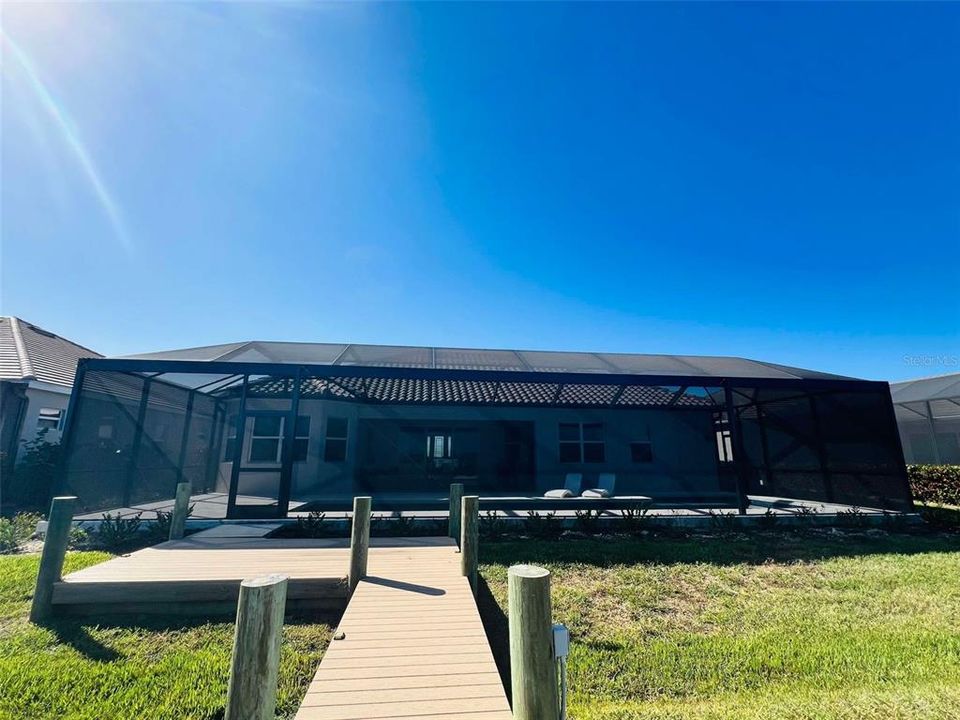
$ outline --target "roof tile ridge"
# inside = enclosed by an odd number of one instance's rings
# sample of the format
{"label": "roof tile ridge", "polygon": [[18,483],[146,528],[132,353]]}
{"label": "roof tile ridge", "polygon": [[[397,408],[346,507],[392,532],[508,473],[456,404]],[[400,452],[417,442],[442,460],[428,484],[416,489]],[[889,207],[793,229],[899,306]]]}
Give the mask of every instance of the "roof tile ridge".
{"label": "roof tile ridge", "polygon": [[26,346],[21,330],[19,318],[10,315],[12,333],[18,356],[21,372],[25,379],[35,379],[36,377]]}

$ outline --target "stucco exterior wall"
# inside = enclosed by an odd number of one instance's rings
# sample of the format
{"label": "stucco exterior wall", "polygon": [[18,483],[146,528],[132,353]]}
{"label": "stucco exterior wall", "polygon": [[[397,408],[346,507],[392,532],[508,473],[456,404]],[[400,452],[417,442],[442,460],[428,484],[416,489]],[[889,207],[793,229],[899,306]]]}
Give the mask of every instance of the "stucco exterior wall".
{"label": "stucco exterior wall", "polygon": [[[678,496],[721,492],[712,413],[645,409],[600,410],[409,406],[378,406],[326,400],[301,400],[299,413],[311,417],[307,460],[295,463],[291,494],[293,500],[322,496],[353,495],[358,456],[359,427],[365,420],[436,423],[440,428],[445,424],[498,421],[526,421],[534,424],[536,476],[533,492],[540,493],[563,484],[566,472],[582,472],[586,488],[595,483],[600,472],[617,474],[617,493]],[[561,463],[559,457],[559,424],[568,422],[600,422],[604,426],[605,461],[601,463]],[[237,494],[276,496],[279,482],[279,464],[264,463],[264,473],[242,472]],[[347,453],[344,462],[324,462],[324,447],[329,417],[346,418],[348,425]],[[635,464],[631,459],[630,442],[647,440],[652,446],[653,462]],[[257,400],[256,410],[284,410],[289,406],[286,400]],[[217,489],[226,491],[229,486],[231,462],[221,462]],[[243,468],[259,467],[247,459],[253,422],[246,423]],[[409,492],[418,492],[418,487],[410,487]],[[236,412],[236,404],[227,413]]]}

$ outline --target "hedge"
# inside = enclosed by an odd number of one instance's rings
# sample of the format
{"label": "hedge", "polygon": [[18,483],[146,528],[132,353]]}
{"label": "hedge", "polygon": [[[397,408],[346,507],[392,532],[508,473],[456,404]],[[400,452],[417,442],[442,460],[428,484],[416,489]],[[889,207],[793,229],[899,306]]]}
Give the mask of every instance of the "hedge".
{"label": "hedge", "polygon": [[915,500],[923,502],[930,502],[960,506],[960,465],[907,465],[911,489]]}

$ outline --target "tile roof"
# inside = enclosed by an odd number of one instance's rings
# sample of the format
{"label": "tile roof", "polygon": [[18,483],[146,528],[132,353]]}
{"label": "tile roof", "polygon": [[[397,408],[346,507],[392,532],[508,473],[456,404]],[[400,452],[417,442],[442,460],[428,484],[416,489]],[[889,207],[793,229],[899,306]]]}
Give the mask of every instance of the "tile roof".
{"label": "tile roof", "polygon": [[72,388],[77,361],[82,358],[103,356],[84,347],[18,318],[10,316],[0,316],[0,380],[28,381],[35,380]]}
{"label": "tile roof", "polygon": [[[331,377],[327,378],[305,378],[301,381],[300,397],[315,399],[349,399],[382,403],[455,403],[527,406],[662,407],[668,406],[689,407],[717,407],[722,402],[703,387],[573,384],[522,382],[499,382],[487,380],[437,380],[402,378]],[[251,381],[247,394],[248,398],[290,397],[292,386],[291,378],[269,377]],[[240,387],[234,384],[212,394],[227,396],[239,396]]]}

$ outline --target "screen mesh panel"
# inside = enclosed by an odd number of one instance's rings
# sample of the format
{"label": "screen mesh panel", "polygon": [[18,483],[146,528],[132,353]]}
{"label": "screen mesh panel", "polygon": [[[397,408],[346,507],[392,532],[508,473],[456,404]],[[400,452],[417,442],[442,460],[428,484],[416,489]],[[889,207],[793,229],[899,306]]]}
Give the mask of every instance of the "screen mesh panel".
{"label": "screen mesh panel", "polygon": [[738,419],[741,426],[743,462],[751,492],[787,497],[898,510],[911,508],[911,504],[895,425],[891,420],[889,396],[881,392],[799,391],[760,388],[752,392],[738,392]]}
{"label": "screen mesh panel", "polygon": [[[746,481],[747,493],[895,509],[911,507],[889,396],[878,385],[865,383],[781,384],[768,378],[729,389],[736,410],[726,422],[725,390],[719,383],[689,386],[652,377],[650,386],[602,367],[619,360],[582,353],[581,376],[424,373],[413,371],[339,368],[331,378],[322,369],[299,366],[216,364],[219,373],[199,372],[156,373],[155,361],[149,373],[107,368],[111,361],[91,361],[82,375],[69,426],[64,490],[79,495],[83,510],[170,508],[177,481],[190,481],[195,495],[211,495],[197,504],[224,507],[231,487],[238,498],[229,507],[268,500],[274,509],[284,506],[284,491],[297,502],[331,488],[345,496],[363,487],[354,464],[365,442],[382,449],[392,442],[403,448],[392,462],[367,462],[377,473],[364,481],[401,492],[417,492],[418,462],[440,485],[455,477],[468,482],[480,471],[493,492],[500,476],[543,485],[569,468],[556,436],[559,415],[603,424],[603,447],[585,471],[641,475],[652,493],[686,493],[708,481],[723,490],[732,476]],[[524,358],[509,351],[471,351],[353,346],[345,350],[340,361],[512,368],[546,363],[558,354],[536,353]],[[361,422],[372,417],[389,418],[398,428],[395,437],[360,438]],[[687,429],[699,427],[695,441],[711,448],[705,463],[693,471],[683,465],[694,440]],[[641,356],[660,373],[675,357]],[[631,459],[638,442],[649,442],[649,460]],[[935,447],[948,454],[954,446],[938,435]],[[916,414],[916,426],[924,426],[924,415]],[[562,356],[564,365],[581,361]],[[326,346],[328,356],[342,346]]]}
{"label": "screen mesh panel", "polygon": [[149,513],[158,508],[169,511],[178,481],[191,482],[193,495],[212,491],[215,474],[215,459],[222,421],[216,398],[174,384],[162,376],[148,377],[125,373],[92,370],[85,373],[75,403],[64,480],[68,491],[78,496],[81,512],[131,508]]}

